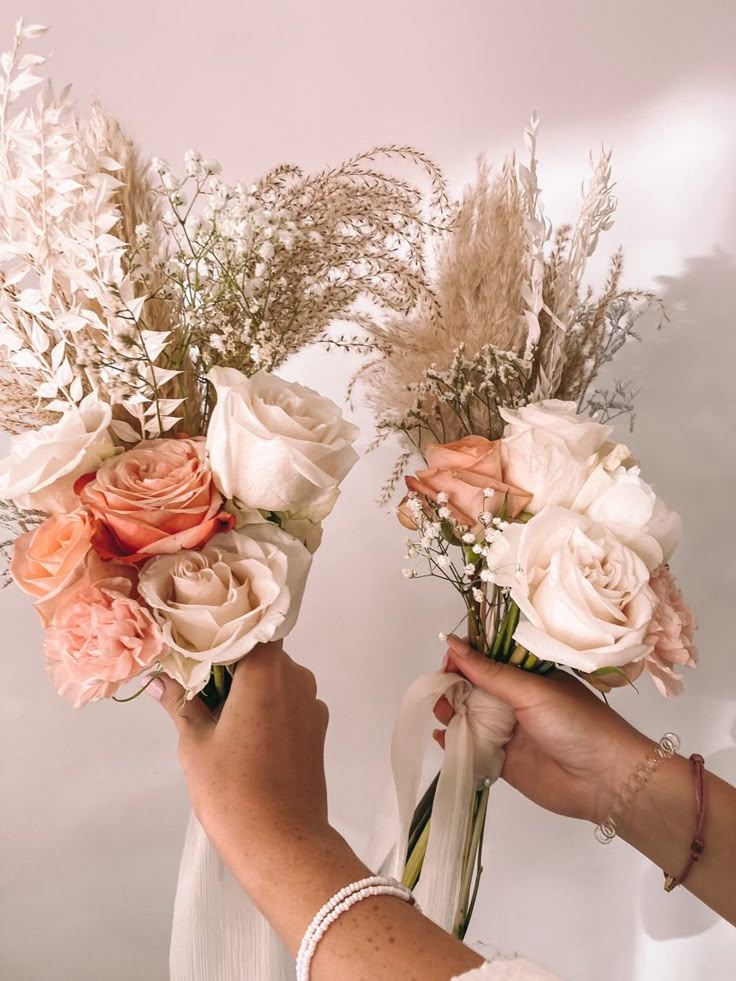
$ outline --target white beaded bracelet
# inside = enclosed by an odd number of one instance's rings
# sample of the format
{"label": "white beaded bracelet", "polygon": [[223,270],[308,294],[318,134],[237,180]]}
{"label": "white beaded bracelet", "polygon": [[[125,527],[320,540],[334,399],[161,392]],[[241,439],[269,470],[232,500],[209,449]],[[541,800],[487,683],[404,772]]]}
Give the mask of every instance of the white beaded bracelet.
{"label": "white beaded bracelet", "polygon": [[326,903],[322,907],[313,919],[302,940],[296,960],[296,981],[309,981],[311,963],[319,943],[330,926],[344,913],[360,901],[380,895],[392,896],[417,905],[412,893],[408,888],[394,879],[380,876],[372,876],[345,886]]}

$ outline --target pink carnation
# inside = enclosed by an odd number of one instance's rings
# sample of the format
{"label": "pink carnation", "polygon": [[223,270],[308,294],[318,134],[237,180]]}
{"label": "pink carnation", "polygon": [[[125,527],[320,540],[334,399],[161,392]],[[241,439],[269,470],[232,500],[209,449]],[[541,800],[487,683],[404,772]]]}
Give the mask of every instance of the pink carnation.
{"label": "pink carnation", "polygon": [[658,600],[649,634],[645,641],[655,648],[645,659],[646,667],[660,691],[666,696],[680,694],[683,688],[683,682],[680,674],[674,670],[674,665],[696,667],[698,655],[693,639],[696,624],[694,615],[687,605],[668,566],[663,565],[653,574],[650,584]]}
{"label": "pink carnation", "polygon": [[45,636],[47,669],[58,692],[76,707],[113,695],[119,688],[158,660],[162,647],[161,633],[150,612],[129,594],[132,590],[130,580],[123,578],[108,578],[81,589],[72,588],[69,600],[57,609]]}

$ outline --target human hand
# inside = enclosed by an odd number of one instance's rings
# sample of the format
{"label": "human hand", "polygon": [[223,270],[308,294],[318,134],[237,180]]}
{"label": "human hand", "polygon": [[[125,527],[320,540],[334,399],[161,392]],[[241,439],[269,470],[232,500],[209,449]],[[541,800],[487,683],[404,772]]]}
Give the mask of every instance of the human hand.
{"label": "human hand", "polygon": [[228,697],[218,716],[212,715],[199,698],[186,701],[183,687],[164,675],[147,690],[159,699],[179,731],[179,755],[195,814],[226,863],[238,867],[241,878],[258,880],[284,841],[305,838],[321,839],[329,833],[324,765],[324,744],[328,721],[328,707],[316,698],[317,688],[313,673],[293,661],[276,643],[259,646],[238,664]]}
{"label": "human hand", "polygon": [[[512,738],[505,748],[506,756],[502,774],[505,780],[531,800],[550,811],[599,823],[605,819],[621,786],[636,765],[653,745],[652,741],[636,730],[583,684],[570,675],[560,671],[545,677],[526,672],[511,665],[492,661],[475,652],[464,640],[450,636],[447,670],[460,673],[476,686],[500,698],[514,709],[517,721]],[[448,701],[442,697],[435,708],[437,719],[447,726],[453,713]],[[444,733],[443,729],[434,734],[438,742],[444,746]]]}

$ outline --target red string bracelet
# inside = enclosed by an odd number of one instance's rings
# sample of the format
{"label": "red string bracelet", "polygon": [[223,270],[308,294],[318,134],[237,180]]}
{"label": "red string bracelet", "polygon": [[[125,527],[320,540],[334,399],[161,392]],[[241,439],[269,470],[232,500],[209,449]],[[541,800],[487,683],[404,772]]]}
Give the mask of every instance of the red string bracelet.
{"label": "red string bracelet", "polygon": [[700,859],[705,849],[704,830],[706,815],[706,788],[704,774],[704,758],[698,754],[692,754],[688,759],[693,765],[696,811],[696,825],[695,834],[690,847],[690,854],[686,864],[679,876],[673,876],[665,873],[664,889],[668,893],[685,881],[695,863]]}

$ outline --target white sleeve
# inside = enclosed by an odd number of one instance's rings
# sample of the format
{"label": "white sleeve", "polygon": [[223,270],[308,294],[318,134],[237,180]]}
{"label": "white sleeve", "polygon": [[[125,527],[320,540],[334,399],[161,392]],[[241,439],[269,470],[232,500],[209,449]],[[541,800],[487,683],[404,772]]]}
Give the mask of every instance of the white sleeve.
{"label": "white sleeve", "polygon": [[523,958],[501,958],[485,964],[481,967],[451,980],[454,981],[562,981],[546,969]]}

